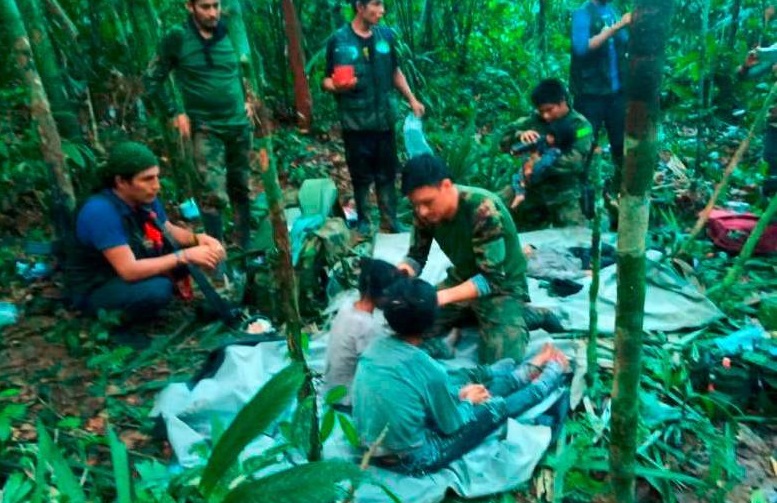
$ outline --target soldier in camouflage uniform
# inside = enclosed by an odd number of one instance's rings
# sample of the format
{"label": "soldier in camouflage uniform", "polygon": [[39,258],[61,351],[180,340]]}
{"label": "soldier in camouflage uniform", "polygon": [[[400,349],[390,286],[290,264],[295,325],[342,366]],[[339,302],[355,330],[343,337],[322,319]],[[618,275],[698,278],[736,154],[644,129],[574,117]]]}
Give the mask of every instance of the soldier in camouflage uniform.
{"label": "soldier in camouflage uniform", "polygon": [[507,129],[511,132],[502,139],[503,150],[509,150],[517,141],[526,144],[536,142],[546,136],[555,125],[573,129],[575,137],[571,147],[565,150],[545,172],[541,181],[527,185],[525,200],[517,207],[517,222],[522,231],[531,230],[550,226],[561,227],[587,225],[587,220],[583,214],[580,204],[581,193],[585,178],[585,161],[593,140],[591,125],[583,116],[569,107],[567,100],[567,94],[563,84],[557,79],[542,80],[532,93],[531,98],[538,113],[518,120]]}
{"label": "soldier in camouflage uniform", "polygon": [[482,340],[480,346],[480,363],[489,363],[507,357],[522,361],[528,337],[528,330],[523,316],[525,303],[529,300],[525,274],[526,264],[515,225],[508,210],[498,196],[483,189],[453,184],[447,168],[441,159],[425,154],[411,159],[405,167],[402,177],[402,191],[410,200],[415,210],[415,221],[408,256],[399,267],[413,275],[419,274],[425,265],[432,242],[434,239],[453,263],[446,281],[438,287],[438,302],[442,308],[435,327],[429,335],[434,336],[442,335],[452,327],[463,325],[467,319],[477,320]]}
{"label": "soldier in camouflage uniform", "polygon": [[[187,0],[186,7],[190,14],[185,23],[173,29],[161,40],[157,55],[152,61],[144,77],[146,90],[173,121],[184,140],[192,139],[199,186],[199,203],[206,232],[221,240],[223,235],[222,213],[231,201],[235,224],[237,244],[245,250],[250,243],[249,154],[252,148],[252,127],[249,114],[250,110],[242,84],[237,54],[227,34],[227,27],[220,17],[220,4],[218,0]],[[184,102],[183,109],[179,108],[174,97],[166,88],[168,76],[173,71]]]}

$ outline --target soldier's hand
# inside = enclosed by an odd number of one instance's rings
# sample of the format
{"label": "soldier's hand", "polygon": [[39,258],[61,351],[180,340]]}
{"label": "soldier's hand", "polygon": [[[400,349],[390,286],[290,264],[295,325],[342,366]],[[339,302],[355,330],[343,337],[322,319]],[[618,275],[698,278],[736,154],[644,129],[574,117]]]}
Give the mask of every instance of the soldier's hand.
{"label": "soldier's hand", "polygon": [[173,120],[173,126],[178,130],[181,137],[185,138],[189,138],[191,134],[191,127],[189,117],[185,114],[178,114]]}
{"label": "soldier's hand", "polygon": [[211,270],[214,269],[223,258],[223,249],[221,252],[217,249],[213,247],[205,245],[199,245],[183,251],[186,262]]}
{"label": "soldier's hand", "polygon": [[358,82],[358,78],[354,77],[353,79],[347,82],[339,82],[332,78],[332,87],[336,93],[346,92],[354,89]]}
{"label": "soldier's hand", "polygon": [[409,103],[412,110],[415,116],[421,118],[425,113],[425,106],[421,102],[414,98]]}
{"label": "soldier's hand", "polygon": [[618,29],[622,28],[631,24],[632,20],[632,13],[630,12],[626,12],[622,17],[620,21],[617,26],[617,30]]}
{"label": "soldier's hand", "polygon": [[510,208],[512,209],[516,209],[525,199],[525,195],[523,194],[519,194],[515,196],[514,197],[510,204]]}
{"label": "soldier's hand", "polygon": [[520,132],[519,139],[522,143],[533,143],[539,140],[540,135],[537,131],[531,130]]}

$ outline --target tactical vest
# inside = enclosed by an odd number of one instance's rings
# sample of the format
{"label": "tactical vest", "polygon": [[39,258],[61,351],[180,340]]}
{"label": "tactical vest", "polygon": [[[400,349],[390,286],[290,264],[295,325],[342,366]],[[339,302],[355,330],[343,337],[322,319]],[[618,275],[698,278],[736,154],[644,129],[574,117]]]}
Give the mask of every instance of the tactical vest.
{"label": "tactical vest", "polygon": [[[83,296],[118,276],[117,272],[104,256],[103,252],[92,247],[84,245],[77,239],[73,239],[69,245],[70,253],[68,253],[66,273],[68,289],[71,296]],[[147,211],[127,211],[124,204],[112,191],[108,190],[94,196],[106,199],[114,206],[121,217],[122,223],[130,248],[137,259],[157,257],[172,252],[167,243],[160,249],[156,249],[145,235],[143,227],[146,222],[154,225]]]}
{"label": "tactical vest", "polygon": [[394,67],[392,63],[392,47],[394,43],[393,33],[389,28],[378,26],[373,27],[372,43],[365,45],[363,39],[354,32],[350,24],[339,29],[333,36],[334,40],[333,65],[353,65],[358,82],[352,91],[335,94],[343,130],[358,131],[387,131],[393,128],[395,119],[391,94],[393,87]]}
{"label": "tactical vest", "polygon": [[[608,40],[597,49],[588,51],[585,55],[579,56],[572,51],[571,57],[570,80],[570,90],[573,95],[607,95],[613,93],[610,75],[609,42]],[[590,18],[589,39],[601,32],[605,24],[597,6],[590,1],[584,6]],[[626,45],[616,36],[612,37],[618,62],[618,72],[622,89],[625,85],[624,79],[626,74]]]}

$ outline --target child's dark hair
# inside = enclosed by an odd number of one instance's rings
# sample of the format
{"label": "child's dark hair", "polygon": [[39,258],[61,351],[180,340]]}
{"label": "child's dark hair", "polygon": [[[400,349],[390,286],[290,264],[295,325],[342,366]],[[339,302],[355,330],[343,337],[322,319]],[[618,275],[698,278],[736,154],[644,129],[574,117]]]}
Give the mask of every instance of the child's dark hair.
{"label": "child's dark hair", "polygon": [[577,131],[572,122],[572,121],[561,119],[550,124],[547,129],[547,134],[554,136],[554,143],[553,147],[557,148],[562,151],[567,151],[571,149],[575,143]]}
{"label": "child's dark hair", "polygon": [[443,160],[430,154],[422,154],[411,158],[405,165],[402,172],[401,188],[403,195],[408,195],[415,190],[422,187],[431,186],[439,186],[442,181],[446,179],[452,179],[449,169]]}
{"label": "child's dark hair", "polygon": [[384,292],[382,308],[386,320],[391,328],[400,336],[422,335],[430,329],[434,324],[438,308],[436,289],[430,284],[418,278],[402,278],[387,288]]}
{"label": "child's dark hair", "polygon": [[360,261],[360,272],[358,282],[358,288],[361,295],[370,299],[378,305],[384,294],[385,289],[402,277],[406,277],[404,273],[395,266],[383,260],[364,257]]}
{"label": "child's dark hair", "polygon": [[559,104],[565,101],[569,102],[567,95],[567,90],[563,83],[558,79],[544,79],[534,89],[531,94],[531,98],[532,104],[536,107],[549,104]]}

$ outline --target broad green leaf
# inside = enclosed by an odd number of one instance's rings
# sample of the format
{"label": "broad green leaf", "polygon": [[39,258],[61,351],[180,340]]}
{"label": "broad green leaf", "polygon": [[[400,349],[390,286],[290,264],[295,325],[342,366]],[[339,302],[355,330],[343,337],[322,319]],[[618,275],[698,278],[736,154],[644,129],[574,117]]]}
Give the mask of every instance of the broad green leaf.
{"label": "broad green leaf", "polygon": [[298,363],[292,363],[270,379],[242,409],[216,445],[204,471],[200,486],[205,495],[209,495],[226,471],[230,468],[247,444],[266,429],[285,411],[292,405],[304,380],[303,366]]}
{"label": "broad green leaf", "polygon": [[0,493],[2,496],[2,503],[22,503],[30,500],[25,497],[32,491],[33,487],[31,483],[27,481],[22,473],[17,472],[8,477]]}
{"label": "broad green leaf", "polygon": [[41,422],[38,422],[37,432],[38,431],[40,455],[42,459],[47,461],[50,465],[54,474],[57,488],[73,503],[79,503],[86,502],[86,497],[81,487],[62,454],[54,443],[47,431]]}
{"label": "broad green leaf", "polygon": [[245,482],[237,487],[226,496],[223,503],[328,503],[341,499],[348,494],[348,487],[342,483],[349,480],[356,485],[366,476],[355,464],[345,461],[323,461],[297,466],[257,480]]}
{"label": "broad green leaf", "polygon": [[128,457],[125,445],[116,435],[112,427],[108,427],[108,438],[115,481],[117,494],[117,503],[132,503],[131,478]]}
{"label": "broad green leaf", "polygon": [[73,416],[69,416],[64,418],[57,422],[56,427],[63,429],[71,429],[78,428],[82,422],[81,418]]}
{"label": "broad green leaf", "polygon": [[334,428],[335,421],[335,417],[336,413],[333,409],[330,409],[324,414],[320,431],[320,438],[322,443],[327,440],[331,434]]}
{"label": "broad green leaf", "polygon": [[339,424],[345,434],[346,438],[353,447],[360,447],[361,442],[360,441],[359,435],[349,417],[344,414],[337,414]]}
{"label": "broad green leaf", "polygon": [[86,162],[77,145],[63,140],[61,147],[62,147],[62,151],[66,158],[70,160],[78,167],[82,169],[86,167]]}
{"label": "broad green leaf", "polygon": [[1,391],[0,392],[0,399],[5,398],[13,397],[18,395],[20,394],[20,390],[15,388],[11,388]]}
{"label": "broad green leaf", "polygon": [[339,385],[329,390],[325,397],[325,403],[328,405],[332,405],[338,403],[347,396],[348,390],[346,386],[342,385]]}

